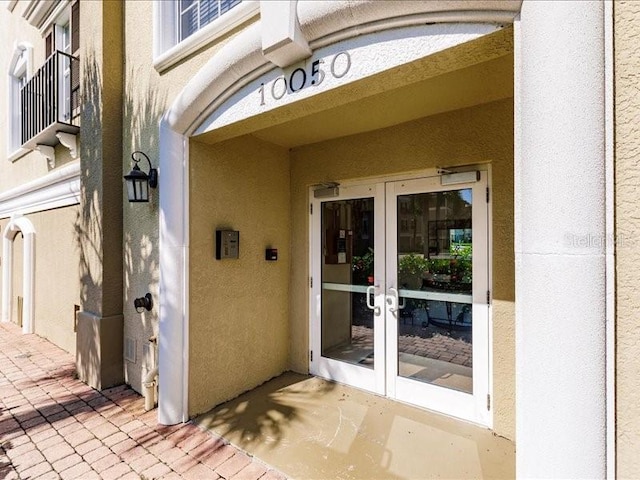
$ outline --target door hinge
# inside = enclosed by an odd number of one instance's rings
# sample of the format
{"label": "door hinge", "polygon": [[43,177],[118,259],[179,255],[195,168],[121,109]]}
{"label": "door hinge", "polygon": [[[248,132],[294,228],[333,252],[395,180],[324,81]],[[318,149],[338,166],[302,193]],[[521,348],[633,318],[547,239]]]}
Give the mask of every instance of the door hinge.
{"label": "door hinge", "polygon": [[313,212],[313,204],[310,204],[310,213],[312,216]]}
{"label": "door hinge", "polygon": [[310,288],[313,288],[313,277],[310,277]]}
{"label": "door hinge", "polygon": [[489,203],[490,195],[489,187],[487,187],[486,190],[486,202]]}
{"label": "door hinge", "polygon": [[313,362],[313,351],[310,351],[310,361]]}
{"label": "door hinge", "polygon": [[487,409],[489,412],[491,405],[491,398],[490,394],[487,394]]}
{"label": "door hinge", "polygon": [[491,295],[489,290],[487,290],[487,295],[486,299],[487,301],[487,305],[490,305],[490,301]]}

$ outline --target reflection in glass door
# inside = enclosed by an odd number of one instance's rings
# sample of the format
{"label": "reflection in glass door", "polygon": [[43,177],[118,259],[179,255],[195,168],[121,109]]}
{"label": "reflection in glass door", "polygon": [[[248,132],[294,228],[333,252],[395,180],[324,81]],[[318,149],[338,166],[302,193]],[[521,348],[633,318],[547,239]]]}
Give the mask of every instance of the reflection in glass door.
{"label": "reflection in glass door", "polygon": [[367,291],[374,283],[374,198],[366,198],[322,202],[322,228],[324,247],[322,266],[321,351],[323,357],[329,358],[373,369],[374,361],[374,330],[373,311],[367,305]]}
{"label": "reflection in glass door", "polygon": [[340,187],[340,196],[329,199],[314,199],[312,203],[311,240],[311,342],[310,369],[311,373],[444,413],[488,425],[489,362],[488,249],[488,203],[486,199],[486,172],[477,172],[468,182],[444,186],[440,176]]}
{"label": "reflection in glass door", "polygon": [[488,268],[488,203],[486,199],[486,172],[475,172],[470,175],[473,181],[448,185],[437,177],[386,183],[386,323],[387,395],[431,409],[488,425],[489,361],[488,329],[489,309],[487,298],[489,273]]}
{"label": "reflection in glass door", "polygon": [[400,303],[398,331],[398,374],[403,377],[469,393],[473,393],[472,278],[473,229],[472,220],[472,190],[468,188],[440,192],[399,195],[397,199],[397,266]]}
{"label": "reflection in glass door", "polygon": [[311,341],[312,348],[311,371],[315,374],[384,395],[385,368],[384,343],[384,222],[378,218],[379,211],[384,208],[384,184],[340,187],[340,197],[324,200],[316,200],[313,204],[316,213],[312,225],[312,266],[313,278],[311,306],[312,310]]}

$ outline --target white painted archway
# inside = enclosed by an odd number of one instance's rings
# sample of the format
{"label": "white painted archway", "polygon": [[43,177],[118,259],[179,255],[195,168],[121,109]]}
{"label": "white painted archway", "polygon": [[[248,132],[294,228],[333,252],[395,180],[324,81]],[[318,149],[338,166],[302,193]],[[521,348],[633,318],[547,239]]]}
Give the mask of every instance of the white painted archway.
{"label": "white painted archway", "polygon": [[13,215],[4,230],[2,236],[3,249],[2,274],[2,322],[9,322],[12,303],[13,250],[14,237],[19,233],[23,233],[24,241],[23,249],[24,253],[23,266],[23,290],[24,300],[22,316],[22,323],[23,333],[34,333],[35,281],[35,251],[36,231],[31,221],[27,218],[20,215]]}
{"label": "white painted archway", "polygon": [[[516,353],[517,477],[603,477],[614,462],[611,451],[607,459],[607,434],[610,439],[615,424],[607,415],[607,405],[612,405],[611,371],[607,371],[608,338],[604,318],[612,319],[607,299],[611,294],[609,256],[606,238],[610,234],[608,164],[605,148],[607,141],[606,45],[612,40],[607,32],[607,7],[601,2],[476,2],[454,1],[410,2],[303,2],[298,2],[295,35],[292,31],[288,42],[316,49],[358,35],[426,22],[514,22],[516,29],[515,167]],[[188,420],[189,188],[188,179],[189,137],[228,99],[241,88],[275,68],[263,52],[263,30],[274,29],[257,22],[226,44],[185,87],[163,119],[160,135],[160,337],[159,367],[160,373],[159,422],[169,424]],[[600,244],[581,247],[580,237],[599,238]],[[569,330],[574,333],[572,347],[566,344]],[[568,245],[568,234],[578,242]],[[271,2],[262,2],[261,8],[268,9]],[[562,205],[548,201],[556,198]]]}

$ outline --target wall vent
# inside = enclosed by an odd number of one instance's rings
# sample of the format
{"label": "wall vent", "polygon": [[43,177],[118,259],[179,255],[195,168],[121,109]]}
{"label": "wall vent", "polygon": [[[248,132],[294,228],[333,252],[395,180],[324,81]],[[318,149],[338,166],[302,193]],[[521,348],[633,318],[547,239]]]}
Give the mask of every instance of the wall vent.
{"label": "wall vent", "polygon": [[136,364],[136,340],[131,337],[125,337],[124,359],[127,361]]}

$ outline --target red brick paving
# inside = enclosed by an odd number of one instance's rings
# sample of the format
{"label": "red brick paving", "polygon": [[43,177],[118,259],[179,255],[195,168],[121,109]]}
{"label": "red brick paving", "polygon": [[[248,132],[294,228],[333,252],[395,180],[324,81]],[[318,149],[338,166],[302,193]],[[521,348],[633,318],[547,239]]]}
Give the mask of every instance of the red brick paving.
{"label": "red brick paving", "polygon": [[[426,358],[440,360],[468,367],[472,367],[472,344],[469,332],[458,332],[452,333],[444,329],[434,326],[423,327],[419,325],[407,325],[403,324],[399,326],[398,348],[399,352],[411,354]],[[363,350],[373,350],[373,330],[370,326],[358,325],[352,325],[352,343]]]}
{"label": "red brick paving", "polygon": [[190,423],[174,426],[163,426],[156,423],[156,411],[144,412],[142,397],[125,385],[98,392],[75,378],[74,360],[71,355],[36,335],[22,335],[20,329],[12,324],[0,324],[0,479],[106,479],[180,479],[215,480],[219,478],[239,480],[286,480],[284,475],[228,444],[221,438]]}

